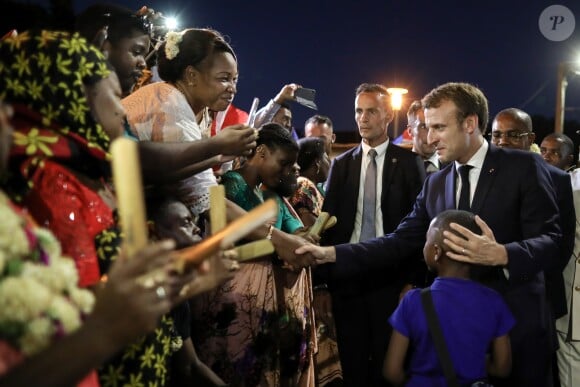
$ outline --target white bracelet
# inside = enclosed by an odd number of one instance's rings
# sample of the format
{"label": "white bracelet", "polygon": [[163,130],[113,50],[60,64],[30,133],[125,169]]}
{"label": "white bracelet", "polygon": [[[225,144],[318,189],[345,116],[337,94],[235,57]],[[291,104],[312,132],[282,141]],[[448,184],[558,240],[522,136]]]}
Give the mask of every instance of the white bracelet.
{"label": "white bracelet", "polygon": [[272,235],[274,228],[274,227],[275,226],[271,225],[270,224],[268,233],[266,237],[267,240],[271,240],[272,239]]}

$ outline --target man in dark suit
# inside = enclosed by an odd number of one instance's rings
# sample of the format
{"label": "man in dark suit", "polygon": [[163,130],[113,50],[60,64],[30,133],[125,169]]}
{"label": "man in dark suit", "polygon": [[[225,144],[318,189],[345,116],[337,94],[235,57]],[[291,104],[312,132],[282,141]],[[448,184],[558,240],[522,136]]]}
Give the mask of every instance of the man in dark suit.
{"label": "man in dark suit", "polygon": [[319,264],[330,263],[329,272],[333,279],[347,278],[374,270],[397,267],[422,249],[430,221],[443,210],[456,208],[467,209],[478,215],[477,220],[485,234],[478,236],[465,229],[459,229],[464,238],[445,232],[447,245],[456,253],[449,253],[452,258],[478,264],[472,271],[472,277],[500,292],[516,318],[517,323],[510,335],[513,353],[513,371],[508,379],[494,381],[499,386],[551,386],[550,357],[553,346],[552,324],[545,296],[543,272],[557,256],[562,238],[559,215],[551,179],[539,156],[529,152],[501,149],[487,143],[483,138],[488,120],[488,101],[479,89],[467,83],[448,83],[434,89],[423,98],[429,143],[433,143],[442,162],[451,162],[444,169],[429,176],[410,213],[392,233],[366,242],[326,247],[305,244],[295,252],[312,254]]}
{"label": "man in dark suit", "polygon": [[[386,131],[393,117],[386,88],[381,85],[364,83],[357,88],[355,102],[355,118],[362,141],[360,145],[334,159],[330,170],[323,210],[337,217],[337,224],[325,237],[322,243],[332,245],[342,243],[364,241],[394,230],[401,220],[412,208],[413,202],[420,191],[425,175],[421,158],[409,151],[392,144]],[[380,270],[343,281],[328,281],[333,303],[333,312],[337,329],[337,339],[345,386],[379,386],[384,384],[381,374],[382,365],[390,334],[390,327],[385,322],[396,307],[402,287],[409,278],[403,267],[399,272]],[[370,200],[370,207],[365,204]]]}
{"label": "man in dark suit", "polygon": [[427,175],[439,171],[441,168],[441,163],[436,152],[433,144],[429,144],[427,138],[428,129],[425,124],[425,120],[423,106],[420,100],[416,100],[411,103],[407,112],[407,130],[412,138],[412,151],[420,156],[423,160],[425,170]]}
{"label": "man in dark suit", "polygon": [[[561,246],[561,253],[557,255],[553,261],[554,265],[545,274],[546,293],[555,319],[559,318],[566,314],[567,310],[563,276],[562,272],[566,266],[572,254],[574,243],[576,222],[572,189],[570,176],[565,172],[555,166],[548,164],[546,166],[553,182],[560,216],[563,239]],[[508,108],[499,112],[494,118],[492,122],[491,143],[499,147],[529,151],[535,140],[531,117],[524,111],[514,108]]]}
{"label": "man in dark suit", "polygon": [[[578,341],[578,298],[573,296],[578,290],[578,285],[580,274],[576,271],[579,266],[578,255],[578,223],[571,231],[566,229],[564,222],[565,216],[569,219],[580,219],[574,216],[580,208],[578,200],[578,182],[577,175],[574,171],[575,167],[574,158],[574,143],[569,137],[562,133],[552,133],[544,137],[540,145],[540,152],[543,158],[550,167],[572,179],[572,192],[575,211],[571,211],[569,206],[561,210],[564,238],[576,239],[572,255],[562,256],[554,272],[546,274],[546,285],[549,297],[557,297],[558,303],[563,301],[564,305],[556,304],[564,314],[557,315],[556,328],[559,346],[556,357],[560,387],[570,387],[580,385],[580,345]],[[558,288],[562,281],[562,291]],[[571,182],[566,179],[567,185]],[[565,181],[562,177],[559,181]]]}

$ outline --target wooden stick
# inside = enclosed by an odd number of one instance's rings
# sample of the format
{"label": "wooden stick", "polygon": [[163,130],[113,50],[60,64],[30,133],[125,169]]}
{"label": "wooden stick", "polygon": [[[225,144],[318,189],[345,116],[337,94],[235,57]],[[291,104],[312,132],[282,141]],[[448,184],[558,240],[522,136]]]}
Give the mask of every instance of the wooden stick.
{"label": "wooden stick", "polygon": [[210,203],[210,217],[211,235],[215,234],[225,228],[227,222],[226,217],[225,187],[221,185],[217,185],[209,187]]}
{"label": "wooden stick", "polygon": [[123,239],[122,248],[126,251],[127,257],[131,257],[139,250],[145,247],[148,241],[148,237],[141,171],[138,154],[138,147],[136,142],[125,137],[121,137],[116,139],[111,143],[112,165],[114,185],[118,206],[118,211],[123,234]]}
{"label": "wooden stick", "polygon": [[315,222],[310,228],[308,232],[311,236],[312,235],[320,236],[321,232],[324,230],[324,226],[328,220],[330,216],[328,212],[321,212],[319,216],[317,218]]}
{"label": "wooden stick", "polygon": [[324,227],[323,232],[332,227],[336,225],[337,221],[337,220],[336,216],[331,216],[324,225]]}
{"label": "wooden stick", "polygon": [[[236,261],[241,262],[250,260],[267,255],[271,254],[275,251],[274,246],[271,241],[266,239],[251,242],[234,248],[225,252],[227,256]],[[231,251],[231,255],[226,253]]]}
{"label": "wooden stick", "polygon": [[194,246],[180,250],[178,253],[181,261],[185,265],[197,265],[207,258],[216,253],[220,250],[228,248],[234,243],[246,236],[256,228],[265,223],[276,215],[278,211],[277,203],[274,199],[270,199],[248,213],[232,222],[222,230]]}

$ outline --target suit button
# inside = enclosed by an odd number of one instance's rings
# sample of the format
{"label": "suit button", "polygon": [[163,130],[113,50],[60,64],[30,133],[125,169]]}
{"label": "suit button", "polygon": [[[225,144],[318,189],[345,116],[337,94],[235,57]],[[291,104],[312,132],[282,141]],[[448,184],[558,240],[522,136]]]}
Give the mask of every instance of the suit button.
{"label": "suit button", "polygon": [[577,259],[577,264],[580,264],[580,258]]}
{"label": "suit button", "polygon": [[580,291],[580,286],[575,286],[575,290],[578,291]]}

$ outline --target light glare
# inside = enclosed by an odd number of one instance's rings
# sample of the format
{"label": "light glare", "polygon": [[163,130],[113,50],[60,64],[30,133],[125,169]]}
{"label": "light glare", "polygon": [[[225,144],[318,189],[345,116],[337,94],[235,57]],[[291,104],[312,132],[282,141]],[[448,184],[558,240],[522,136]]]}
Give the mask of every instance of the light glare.
{"label": "light glare", "polygon": [[401,109],[403,101],[403,95],[409,92],[407,91],[409,90],[402,88],[388,88],[387,91],[391,96],[391,105],[393,109],[397,111]]}
{"label": "light glare", "polygon": [[167,17],[165,23],[167,29],[169,30],[173,30],[177,29],[178,25],[177,19],[174,17]]}

